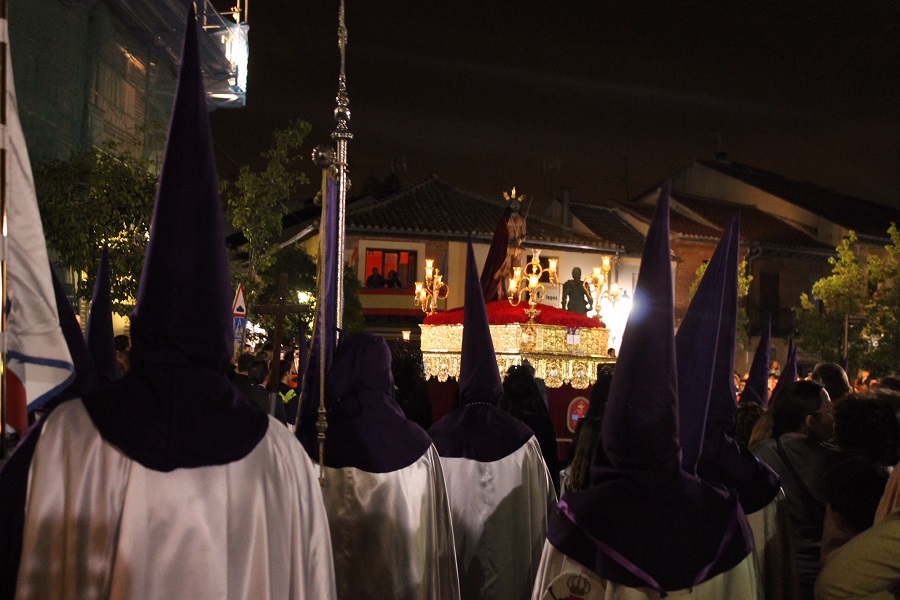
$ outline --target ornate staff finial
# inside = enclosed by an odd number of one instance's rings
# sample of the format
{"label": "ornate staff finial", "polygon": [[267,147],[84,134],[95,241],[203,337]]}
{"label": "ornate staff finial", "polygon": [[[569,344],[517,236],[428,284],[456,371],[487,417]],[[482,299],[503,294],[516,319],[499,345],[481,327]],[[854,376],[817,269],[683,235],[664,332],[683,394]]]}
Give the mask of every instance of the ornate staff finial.
{"label": "ornate staff finial", "polygon": [[[339,88],[336,98],[337,107],[335,108],[334,115],[337,125],[336,129],[332,136],[340,145],[340,140],[347,140],[352,139],[352,135],[349,131],[349,122],[351,117],[349,107],[349,100],[347,92],[345,65],[346,57],[346,47],[348,43],[348,32],[345,23],[345,10],[344,1],[342,0],[340,5],[338,33],[338,43],[340,54]],[[346,168],[346,161],[342,164]],[[338,154],[340,155],[340,148]]]}

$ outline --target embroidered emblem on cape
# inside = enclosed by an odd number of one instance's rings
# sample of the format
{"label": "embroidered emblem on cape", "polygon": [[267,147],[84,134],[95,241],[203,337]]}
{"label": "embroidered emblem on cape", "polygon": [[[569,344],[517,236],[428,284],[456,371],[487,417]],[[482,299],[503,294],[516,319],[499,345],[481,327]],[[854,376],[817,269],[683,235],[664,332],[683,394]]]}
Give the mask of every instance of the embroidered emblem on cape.
{"label": "embroidered emblem on cape", "polygon": [[603,597],[604,588],[601,582],[592,575],[565,573],[555,578],[547,588],[540,600],[599,600]]}

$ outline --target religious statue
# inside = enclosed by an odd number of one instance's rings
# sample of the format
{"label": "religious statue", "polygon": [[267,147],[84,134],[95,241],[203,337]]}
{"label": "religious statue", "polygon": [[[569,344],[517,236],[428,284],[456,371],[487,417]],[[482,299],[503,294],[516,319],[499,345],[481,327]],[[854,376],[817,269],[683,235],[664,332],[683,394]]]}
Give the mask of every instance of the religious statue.
{"label": "religious statue", "polygon": [[508,205],[502,214],[494,234],[480,279],[483,293],[486,303],[498,298],[504,298],[506,293],[506,283],[513,273],[513,267],[520,266],[522,247],[526,233],[526,217],[519,212],[524,195],[517,196],[514,187],[510,193],[503,192],[504,198],[508,201]]}
{"label": "religious statue", "polygon": [[577,313],[584,315],[591,309],[592,301],[584,287],[581,277],[581,272],[580,268],[576,267],[572,271],[572,278],[564,283],[563,288],[562,308]]}

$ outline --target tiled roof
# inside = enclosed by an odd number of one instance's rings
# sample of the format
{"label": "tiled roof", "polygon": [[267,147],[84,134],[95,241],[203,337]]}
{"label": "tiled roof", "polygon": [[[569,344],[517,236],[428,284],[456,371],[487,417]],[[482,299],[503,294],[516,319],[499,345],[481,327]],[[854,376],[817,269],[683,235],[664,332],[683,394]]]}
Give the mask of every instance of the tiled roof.
{"label": "tiled roof", "polygon": [[[695,238],[716,243],[721,236],[721,230],[698,221],[688,216],[672,210],[670,214],[670,232],[673,237]],[[655,193],[653,197],[653,204],[645,203],[623,203],[617,204],[620,210],[631,213],[646,223],[650,222],[655,206]]]}
{"label": "tiled roof", "polygon": [[737,179],[757,188],[821,216],[834,223],[863,235],[885,238],[889,223],[900,221],[900,213],[897,209],[851,196],[830,191],[808,182],[798,182],[764,170],[734,162],[700,160],[698,162],[704,166]]}
{"label": "tiled roof", "polygon": [[645,237],[622,218],[612,205],[591,205],[580,203],[570,203],[570,212],[583,223],[591,232],[620,246],[624,247],[627,254],[640,254],[643,248]]}
{"label": "tiled roof", "polygon": [[741,220],[740,236],[743,242],[763,244],[769,246],[777,246],[830,251],[834,249],[816,240],[811,236],[777,218],[754,207],[678,193],[673,193],[672,198],[676,203],[689,209],[719,228],[724,229],[736,213],[740,212]]}
{"label": "tiled roof", "polygon": [[[429,235],[436,235],[446,238],[464,240],[471,232],[475,238],[490,240],[505,207],[500,200],[494,201],[458,189],[433,176],[419,184],[400,191],[386,199],[347,206],[346,230],[353,233],[425,237]],[[526,243],[551,246],[573,246],[587,249],[622,250],[616,244],[594,235],[586,234],[532,216],[527,219]]]}

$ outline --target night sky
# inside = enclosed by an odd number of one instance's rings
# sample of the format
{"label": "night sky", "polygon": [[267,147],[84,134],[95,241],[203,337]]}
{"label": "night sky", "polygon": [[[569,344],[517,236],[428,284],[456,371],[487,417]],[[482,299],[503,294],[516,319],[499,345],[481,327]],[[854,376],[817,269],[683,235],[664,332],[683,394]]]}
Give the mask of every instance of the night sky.
{"label": "night sky", "polygon": [[[897,2],[832,0],[777,2],[566,2],[370,1],[347,0],[347,77],[354,138],[349,147],[350,174],[358,188],[370,174],[382,178],[396,168],[403,184],[415,184],[433,173],[459,188],[496,198],[515,184],[520,192],[546,198],[568,185],[574,200],[586,202],[635,196],[697,158],[712,159],[717,151],[728,152],[728,158],[852,195],[900,207],[900,6]],[[330,142],[339,65],[336,0],[278,1],[252,0],[249,9],[251,59],[246,109],[214,111],[212,118],[222,176],[231,177],[240,165],[253,162],[270,143],[270,132],[297,118],[313,123],[309,147]],[[318,181],[317,170],[307,162],[306,173]]]}

